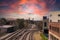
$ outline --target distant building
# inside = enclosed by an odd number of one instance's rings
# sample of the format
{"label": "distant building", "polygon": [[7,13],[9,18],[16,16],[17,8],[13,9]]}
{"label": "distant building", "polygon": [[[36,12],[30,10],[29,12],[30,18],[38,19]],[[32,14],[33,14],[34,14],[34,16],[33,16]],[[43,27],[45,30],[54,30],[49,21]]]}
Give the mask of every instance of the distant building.
{"label": "distant building", "polygon": [[10,18],[6,19],[7,21],[7,25],[15,25],[15,23],[16,19]]}
{"label": "distant building", "polygon": [[27,28],[29,23],[29,20],[24,20],[24,27]]}
{"label": "distant building", "polygon": [[2,25],[4,26],[0,26],[0,34],[7,33],[13,32],[14,30],[14,26],[12,25]]}
{"label": "distant building", "polygon": [[28,19],[29,20],[24,20],[24,27],[26,28],[30,28],[30,24],[34,23],[33,22],[32,20]]}
{"label": "distant building", "polygon": [[39,21],[34,21],[34,23],[38,28],[41,32],[42,31],[43,21],[41,20]]}
{"label": "distant building", "polygon": [[49,18],[48,20],[47,16],[43,16],[43,33],[48,33],[48,26]]}
{"label": "distant building", "polygon": [[53,11],[49,13],[49,40],[60,40],[60,12],[58,11]]}

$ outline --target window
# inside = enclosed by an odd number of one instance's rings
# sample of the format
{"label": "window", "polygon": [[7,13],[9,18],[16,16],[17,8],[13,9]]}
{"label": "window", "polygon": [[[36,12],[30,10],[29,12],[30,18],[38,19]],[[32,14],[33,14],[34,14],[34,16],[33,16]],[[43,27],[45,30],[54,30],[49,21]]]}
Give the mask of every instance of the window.
{"label": "window", "polygon": [[52,22],[52,20],[49,21]]}
{"label": "window", "polygon": [[47,17],[45,16],[43,16],[43,19],[47,19]]}
{"label": "window", "polygon": [[56,32],[60,33],[59,32],[59,28],[56,28]]}
{"label": "window", "polygon": [[49,28],[50,30],[51,28],[51,24]]}
{"label": "window", "polygon": [[47,25],[47,23],[45,21],[44,24],[45,28]]}
{"label": "window", "polygon": [[59,40],[57,38],[52,35],[50,35],[50,39],[55,40]]}
{"label": "window", "polygon": [[60,16],[60,14],[57,15]]}
{"label": "window", "polygon": [[53,14],[50,14],[50,18],[52,15]]}
{"label": "window", "polygon": [[57,21],[60,22],[60,20]]}
{"label": "window", "polygon": [[59,28],[57,27],[50,26],[50,30],[54,31],[58,33],[59,33]]}

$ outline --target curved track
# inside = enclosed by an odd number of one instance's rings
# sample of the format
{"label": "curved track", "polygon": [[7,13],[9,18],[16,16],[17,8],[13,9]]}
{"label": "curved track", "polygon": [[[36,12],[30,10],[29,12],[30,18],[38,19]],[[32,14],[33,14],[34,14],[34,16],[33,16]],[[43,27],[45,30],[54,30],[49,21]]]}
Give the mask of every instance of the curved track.
{"label": "curved track", "polygon": [[24,30],[19,30],[15,32],[3,39],[0,40],[32,40],[32,36],[33,32],[29,30],[23,29]]}
{"label": "curved track", "polygon": [[[0,40],[34,40],[33,37],[33,33],[36,31],[35,28],[29,28],[31,29],[26,28],[28,29],[22,29],[12,33],[12,34]],[[33,27],[34,27],[34,26],[33,25]]]}

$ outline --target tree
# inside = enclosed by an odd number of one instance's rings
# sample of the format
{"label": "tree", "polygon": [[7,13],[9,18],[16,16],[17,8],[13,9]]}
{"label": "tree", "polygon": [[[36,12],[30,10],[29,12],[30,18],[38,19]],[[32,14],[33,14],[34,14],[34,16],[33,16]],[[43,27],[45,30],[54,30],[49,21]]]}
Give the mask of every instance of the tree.
{"label": "tree", "polygon": [[0,21],[1,26],[2,25],[6,25],[7,21],[5,18],[1,18]]}
{"label": "tree", "polygon": [[24,27],[24,19],[17,19],[16,22],[16,26],[21,29]]}

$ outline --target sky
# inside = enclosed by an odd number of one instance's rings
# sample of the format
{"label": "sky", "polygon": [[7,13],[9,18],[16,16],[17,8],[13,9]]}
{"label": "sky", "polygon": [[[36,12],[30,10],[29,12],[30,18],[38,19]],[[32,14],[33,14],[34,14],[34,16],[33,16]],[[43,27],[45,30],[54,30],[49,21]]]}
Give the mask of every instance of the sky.
{"label": "sky", "polygon": [[48,15],[49,11],[60,11],[60,0],[0,0],[0,17],[13,18],[22,18],[27,19],[32,18],[30,19],[34,18],[36,20],[41,20],[43,16]]}

